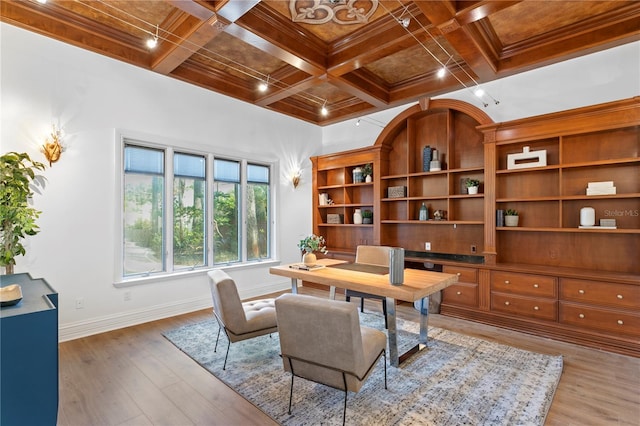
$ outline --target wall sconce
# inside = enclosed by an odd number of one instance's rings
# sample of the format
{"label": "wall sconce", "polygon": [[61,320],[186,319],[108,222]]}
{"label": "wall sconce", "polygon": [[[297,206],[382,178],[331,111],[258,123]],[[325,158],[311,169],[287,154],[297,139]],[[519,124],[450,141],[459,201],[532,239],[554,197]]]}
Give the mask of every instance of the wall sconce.
{"label": "wall sconce", "polygon": [[50,167],[54,162],[56,162],[60,159],[61,154],[64,150],[62,143],[62,130],[56,128],[55,123],[52,127],[52,131],[50,135],[42,146],[41,150],[49,162]]}
{"label": "wall sconce", "polygon": [[300,182],[301,177],[301,173],[300,170],[297,170],[293,172],[291,179],[292,183],[294,188],[297,188]]}

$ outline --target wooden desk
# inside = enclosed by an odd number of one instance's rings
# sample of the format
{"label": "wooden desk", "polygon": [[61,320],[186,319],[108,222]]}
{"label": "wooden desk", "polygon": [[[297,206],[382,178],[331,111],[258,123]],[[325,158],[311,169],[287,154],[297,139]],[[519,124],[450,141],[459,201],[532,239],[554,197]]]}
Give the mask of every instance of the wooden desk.
{"label": "wooden desk", "polygon": [[[387,311],[389,354],[391,365],[397,367],[410,356],[425,347],[427,343],[428,311],[428,299],[430,295],[447,287],[457,282],[459,278],[455,275],[414,269],[404,269],[404,283],[398,286],[390,284],[388,274],[383,275],[329,267],[309,271],[291,268],[289,264],[270,268],[270,273],[291,278],[292,284],[292,293],[297,293],[298,279],[330,286],[330,298],[335,299],[335,287],[373,294],[386,297],[387,301]],[[420,334],[419,343],[405,354],[399,356],[397,344],[396,312],[395,300],[411,302],[421,301],[420,316]],[[322,259],[318,262],[327,266],[344,262],[331,259]]]}

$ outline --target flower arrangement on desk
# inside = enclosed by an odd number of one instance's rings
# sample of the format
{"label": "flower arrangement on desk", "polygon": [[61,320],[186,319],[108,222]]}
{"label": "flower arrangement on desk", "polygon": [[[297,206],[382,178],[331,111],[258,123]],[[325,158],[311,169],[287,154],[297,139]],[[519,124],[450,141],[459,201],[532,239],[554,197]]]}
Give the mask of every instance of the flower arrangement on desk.
{"label": "flower arrangement on desk", "polygon": [[298,244],[299,249],[303,252],[302,260],[304,264],[308,267],[315,266],[317,262],[317,258],[315,254],[316,251],[326,254],[328,251],[325,245],[325,241],[324,237],[312,234],[301,240]]}
{"label": "flower arrangement on desk", "polygon": [[319,236],[312,234],[302,239],[298,244],[298,248],[304,253],[309,253],[320,252],[326,254],[328,251],[325,245],[326,244],[325,240],[323,236]]}

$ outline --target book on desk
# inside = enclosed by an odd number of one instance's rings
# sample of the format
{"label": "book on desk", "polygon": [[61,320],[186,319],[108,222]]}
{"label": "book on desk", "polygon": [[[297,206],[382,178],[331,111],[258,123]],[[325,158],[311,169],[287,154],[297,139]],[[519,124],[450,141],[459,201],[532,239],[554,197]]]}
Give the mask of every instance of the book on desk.
{"label": "book on desk", "polygon": [[312,271],[325,268],[325,265],[320,264],[312,265],[306,265],[303,263],[296,263],[298,264],[293,264],[289,265],[290,268],[299,270]]}

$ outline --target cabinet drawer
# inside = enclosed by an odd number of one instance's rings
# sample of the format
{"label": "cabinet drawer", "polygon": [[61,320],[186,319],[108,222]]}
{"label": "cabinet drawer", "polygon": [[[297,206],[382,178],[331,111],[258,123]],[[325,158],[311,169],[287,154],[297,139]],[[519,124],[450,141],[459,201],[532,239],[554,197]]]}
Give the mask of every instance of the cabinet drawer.
{"label": "cabinet drawer", "polygon": [[443,298],[442,303],[459,305],[473,307],[478,307],[478,288],[477,284],[458,283],[448,287],[443,290]]}
{"label": "cabinet drawer", "polygon": [[492,291],[511,293],[543,297],[557,297],[557,281],[555,277],[539,275],[515,273],[496,271],[492,271],[491,276],[491,287]]}
{"label": "cabinet drawer", "polygon": [[623,313],[619,311],[612,310],[604,308],[596,308],[589,306],[565,302],[560,302],[559,315],[561,323],[577,326],[590,329],[613,333],[640,336],[640,315],[633,314],[628,312]]}
{"label": "cabinet drawer", "polygon": [[557,320],[557,301],[545,299],[538,299],[507,294],[500,294],[492,293],[491,298],[491,310],[501,312],[522,316],[553,321]]}
{"label": "cabinet drawer", "polygon": [[458,276],[458,282],[477,283],[477,278],[478,270],[474,268],[461,267],[455,266],[445,265],[443,268],[443,273],[454,274]]}
{"label": "cabinet drawer", "polygon": [[577,279],[562,278],[560,281],[560,298],[564,300],[601,305],[608,305],[614,307],[633,309],[640,309],[640,286],[624,284],[619,284]]}

